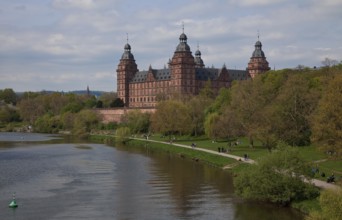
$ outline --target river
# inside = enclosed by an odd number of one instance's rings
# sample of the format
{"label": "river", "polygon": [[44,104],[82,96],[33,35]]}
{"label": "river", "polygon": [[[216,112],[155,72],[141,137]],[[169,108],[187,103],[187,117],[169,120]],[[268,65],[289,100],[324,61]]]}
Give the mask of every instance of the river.
{"label": "river", "polygon": [[[280,207],[268,204],[248,202],[242,200],[235,196],[233,190],[232,177],[230,173],[207,165],[164,153],[154,152],[144,148],[116,147],[103,144],[89,143],[71,141],[60,137],[41,134],[15,133],[0,133],[0,220],[51,220],[99,219],[103,220],[144,219],[152,220],[191,219],[226,219],[247,220],[251,219],[272,220],[290,220],[303,219],[302,215],[293,209]],[[14,209],[7,207],[15,192],[18,208]]]}

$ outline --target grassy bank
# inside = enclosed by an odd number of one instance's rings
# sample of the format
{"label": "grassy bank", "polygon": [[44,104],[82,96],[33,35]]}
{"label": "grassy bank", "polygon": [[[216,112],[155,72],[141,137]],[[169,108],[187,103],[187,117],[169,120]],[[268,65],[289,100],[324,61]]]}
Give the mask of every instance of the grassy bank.
{"label": "grassy bank", "polygon": [[[165,143],[166,144],[160,143],[150,142],[146,140],[138,140],[132,139],[126,143],[126,147],[140,147],[149,148],[150,150],[163,152],[170,153],[177,155],[183,158],[189,159],[198,162],[206,163],[216,167],[222,168],[227,165],[234,164],[238,161],[217,155],[210,154],[200,151],[179,147]],[[109,135],[91,135],[90,139],[93,141],[110,142],[116,141],[114,137]]]}
{"label": "grassy bank", "polygon": [[[155,151],[161,151],[179,156],[187,159],[205,163],[221,168],[228,165],[232,167],[231,171],[232,171],[234,175],[237,175],[245,169],[252,165],[244,163],[240,163],[233,159],[223,157],[204,152],[175,146],[168,143],[171,137],[164,137],[160,135],[149,136],[149,140],[162,141],[166,143],[157,143],[146,140],[129,140],[126,147],[143,147]],[[257,159],[269,154],[268,150],[257,144],[257,145],[252,148],[248,145],[248,140],[243,138],[239,140],[237,145],[231,146],[229,142],[219,141],[214,142],[205,137],[198,137],[196,138],[183,136],[181,137],[172,137],[174,143],[191,146],[192,143],[196,143],[196,148],[203,148],[217,151],[218,147],[229,149],[231,154],[241,156],[246,153],[250,156],[251,159]],[[339,160],[334,160],[330,158],[325,154],[321,152],[314,146],[309,146],[305,147],[298,147],[299,153],[308,163],[312,163],[313,167],[317,165],[321,172],[325,172],[328,176],[333,171],[338,180],[342,178],[340,176],[342,170],[341,161]],[[290,206],[306,214],[311,213],[309,212],[320,210],[320,206],[317,198],[310,200],[306,200],[299,202],[292,202]],[[93,135],[91,140],[106,141],[114,141],[114,137],[106,135]],[[315,174],[314,178],[325,180],[327,177],[322,178],[319,174]]]}

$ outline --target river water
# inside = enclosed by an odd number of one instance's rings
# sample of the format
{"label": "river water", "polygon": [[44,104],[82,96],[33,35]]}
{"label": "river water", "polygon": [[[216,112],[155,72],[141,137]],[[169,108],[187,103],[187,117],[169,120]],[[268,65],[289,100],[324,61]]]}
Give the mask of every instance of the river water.
{"label": "river water", "polygon": [[[95,219],[107,220],[144,219],[152,220],[191,219],[232,219],[241,220],[258,219],[262,220],[273,219],[281,220],[304,219],[301,214],[292,209],[279,207],[271,205],[243,201],[234,195],[231,174],[207,165],[164,153],[154,152],[143,148],[121,147],[115,147],[103,144],[77,142],[41,134],[7,133],[0,133],[0,220],[41,220],[50,219],[54,220]],[[8,206],[15,191],[18,208],[12,210]]]}

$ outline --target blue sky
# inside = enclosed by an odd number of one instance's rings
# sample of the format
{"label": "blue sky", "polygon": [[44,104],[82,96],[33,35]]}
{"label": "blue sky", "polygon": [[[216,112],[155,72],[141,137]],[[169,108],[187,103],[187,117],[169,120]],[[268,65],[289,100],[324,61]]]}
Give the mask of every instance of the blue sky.
{"label": "blue sky", "polygon": [[130,0],[0,0],[0,89],[12,88],[16,91],[32,91],[51,90],[66,91],[84,89],[89,85],[90,90],[116,91],[116,69],[126,43],[126,32],[129,36],[129,41],[139,70],[147,70],[150,64],[153,68],[162,68],[172,56],[179,41],[179,36],[182,32],[182,21],[193,55],[198,45],[206,66],[222,67],[223,64],[232,69],[245,69],[252,53],[259,31],[263,49],[272,69],[293,68],[300,64],[311,67],[321,65],[321,61],[326,57],[340,61],[342,60],[342,24],[342,0],[336,0],[185,0]]}

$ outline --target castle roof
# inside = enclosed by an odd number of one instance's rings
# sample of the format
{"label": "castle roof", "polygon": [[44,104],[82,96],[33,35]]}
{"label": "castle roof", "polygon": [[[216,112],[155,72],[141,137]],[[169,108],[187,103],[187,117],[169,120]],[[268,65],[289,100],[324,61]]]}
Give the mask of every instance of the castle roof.
{"label": "castle roof", "polygon": [[[217,80],[220,74],[222,69],[216,68],[196,68],[195,71],[195,76],[196,80],[203,81],[211,80],[212,81]],[[162,69],[151,69],[152,73],[157,81],[168,80],[172,79],[171,78],[171,72],[169,68],[166,68]],[[245,70],[240,70],[228,69],[228,73],[231,80],[240,80],[249,78],[249,73]],[[147,76],[149,71],[138,71],[134,76],[130,83],[142,83],[147,81]]]}

